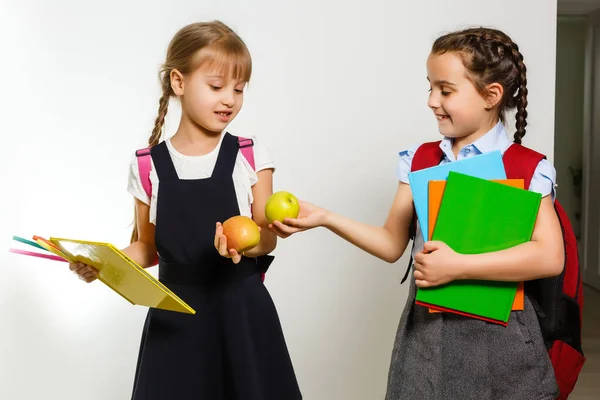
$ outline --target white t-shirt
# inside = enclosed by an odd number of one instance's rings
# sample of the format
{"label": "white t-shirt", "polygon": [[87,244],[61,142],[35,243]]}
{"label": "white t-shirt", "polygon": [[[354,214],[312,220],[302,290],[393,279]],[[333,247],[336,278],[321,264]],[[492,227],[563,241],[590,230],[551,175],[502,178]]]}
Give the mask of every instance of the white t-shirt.
{"label": "white t-shirt", "polygon": [[[253,148],[256,172],[253,169],[240,151],[237,156],[232,177],[234,184],[237,199],[241,215],[251,216],[251,206],[253,202],[252,187],[258,180],[256,173],[264,169],[275,168],[275,164],[268,151],[253,135],[254,144]],[[175,150],[171,143],[170,138],[165,141],[179,179],[203,179],[211,176],[217,160],[224,134],[222,134],[218,144],[210,153],[199,156],[190,156],[184,155]],[[156,224],[157,199],[159,180],[152,161],[150,179],[152,186],[152,195],[150,200],[143,188],[140,178],[136,155],[134,153],[130,163],[128,183],[128,192],[141,201],[150,206],[150,222]]]}

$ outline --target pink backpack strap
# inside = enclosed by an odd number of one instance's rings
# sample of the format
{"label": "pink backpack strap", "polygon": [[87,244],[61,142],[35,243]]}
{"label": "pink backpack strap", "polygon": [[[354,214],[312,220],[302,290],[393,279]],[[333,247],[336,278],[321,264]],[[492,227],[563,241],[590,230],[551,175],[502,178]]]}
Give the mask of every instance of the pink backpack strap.
{"label": "pink backpack strap", "polygon": [[253,140],[248,138],[238,137],[238,142],[240,150],[242,154],[246,159],[249,163],[253,170],[256,170],[253,148],[254,144]]}
{"label": "pink backpack strap", "polygon": [[151,197],[152,191],[152,187],[150,179],[151,159],[150,148],[145,148],[136,151],[137,160],[139,173],[141,182],[144,189],[149,198]]}

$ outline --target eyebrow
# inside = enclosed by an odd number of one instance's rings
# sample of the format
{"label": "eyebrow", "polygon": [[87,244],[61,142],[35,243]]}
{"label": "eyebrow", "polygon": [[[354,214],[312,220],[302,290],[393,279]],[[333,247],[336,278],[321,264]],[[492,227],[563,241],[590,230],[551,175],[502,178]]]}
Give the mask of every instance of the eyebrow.
{"label": "eyebrow", "polygon": [[[456,86],[456,84],[449,81],[443,80],[437,80],[433,82],[435,83],[433,84],[438,85],[445,85]],[[428,77],[427,79],[429,81],[430,81]]]}

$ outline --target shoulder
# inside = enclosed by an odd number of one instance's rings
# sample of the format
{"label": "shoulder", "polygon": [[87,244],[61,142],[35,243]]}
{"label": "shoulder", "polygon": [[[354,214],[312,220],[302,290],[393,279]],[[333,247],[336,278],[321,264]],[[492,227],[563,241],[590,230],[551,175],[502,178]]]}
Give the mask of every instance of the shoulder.
{"label": "shoulder", "polygon": [[245,157],[242,157],[243,162],[249,170],[253,172],[258,172],[265,169],[275,169],[275,162],[268,147],[262,139],[255,135],[239,135],[242,145],[246,145],[244,139],[248,140],[247,145],[251,145],[251,148],[255,164],[255,171],[251,167],[248,161]]}
{"label": "shoulder", "polygon": [[412,169],[412,165],[414,157],[418,150],[425,146],[438,146],[438,142],[430,142],[424,143],[417,144],[400,151],[399,153],[399,160],[397,166],[397,176],[400,181],[404,183],[409,183],[408,179],[408,175]]}

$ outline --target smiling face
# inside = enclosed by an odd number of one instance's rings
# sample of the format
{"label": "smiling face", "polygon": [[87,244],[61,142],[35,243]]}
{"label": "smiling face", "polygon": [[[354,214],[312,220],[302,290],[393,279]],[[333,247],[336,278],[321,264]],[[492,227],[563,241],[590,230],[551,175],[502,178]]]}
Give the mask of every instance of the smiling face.
{"label": "smiling face", "polygon": [[238,114],[243,104],[244,90],[248,82],[229,76],[225,76],[222,71],[205,64],[184,78],[184,89],[180,98],[184,115],[207,132],[218,133],[222,132],[226,127]]}
{"label": "smiling face", "polygon": [[479,93],[468,76],[468,72],[459,56],[453,52],[448,52],[443,54],[430,54],[427,61],[427,76],[431,87],[428,104],[437,119],[440,133],[446,137],[459,138],[486,133],[495,123],[497,116],[490,115],[490,102]]}

